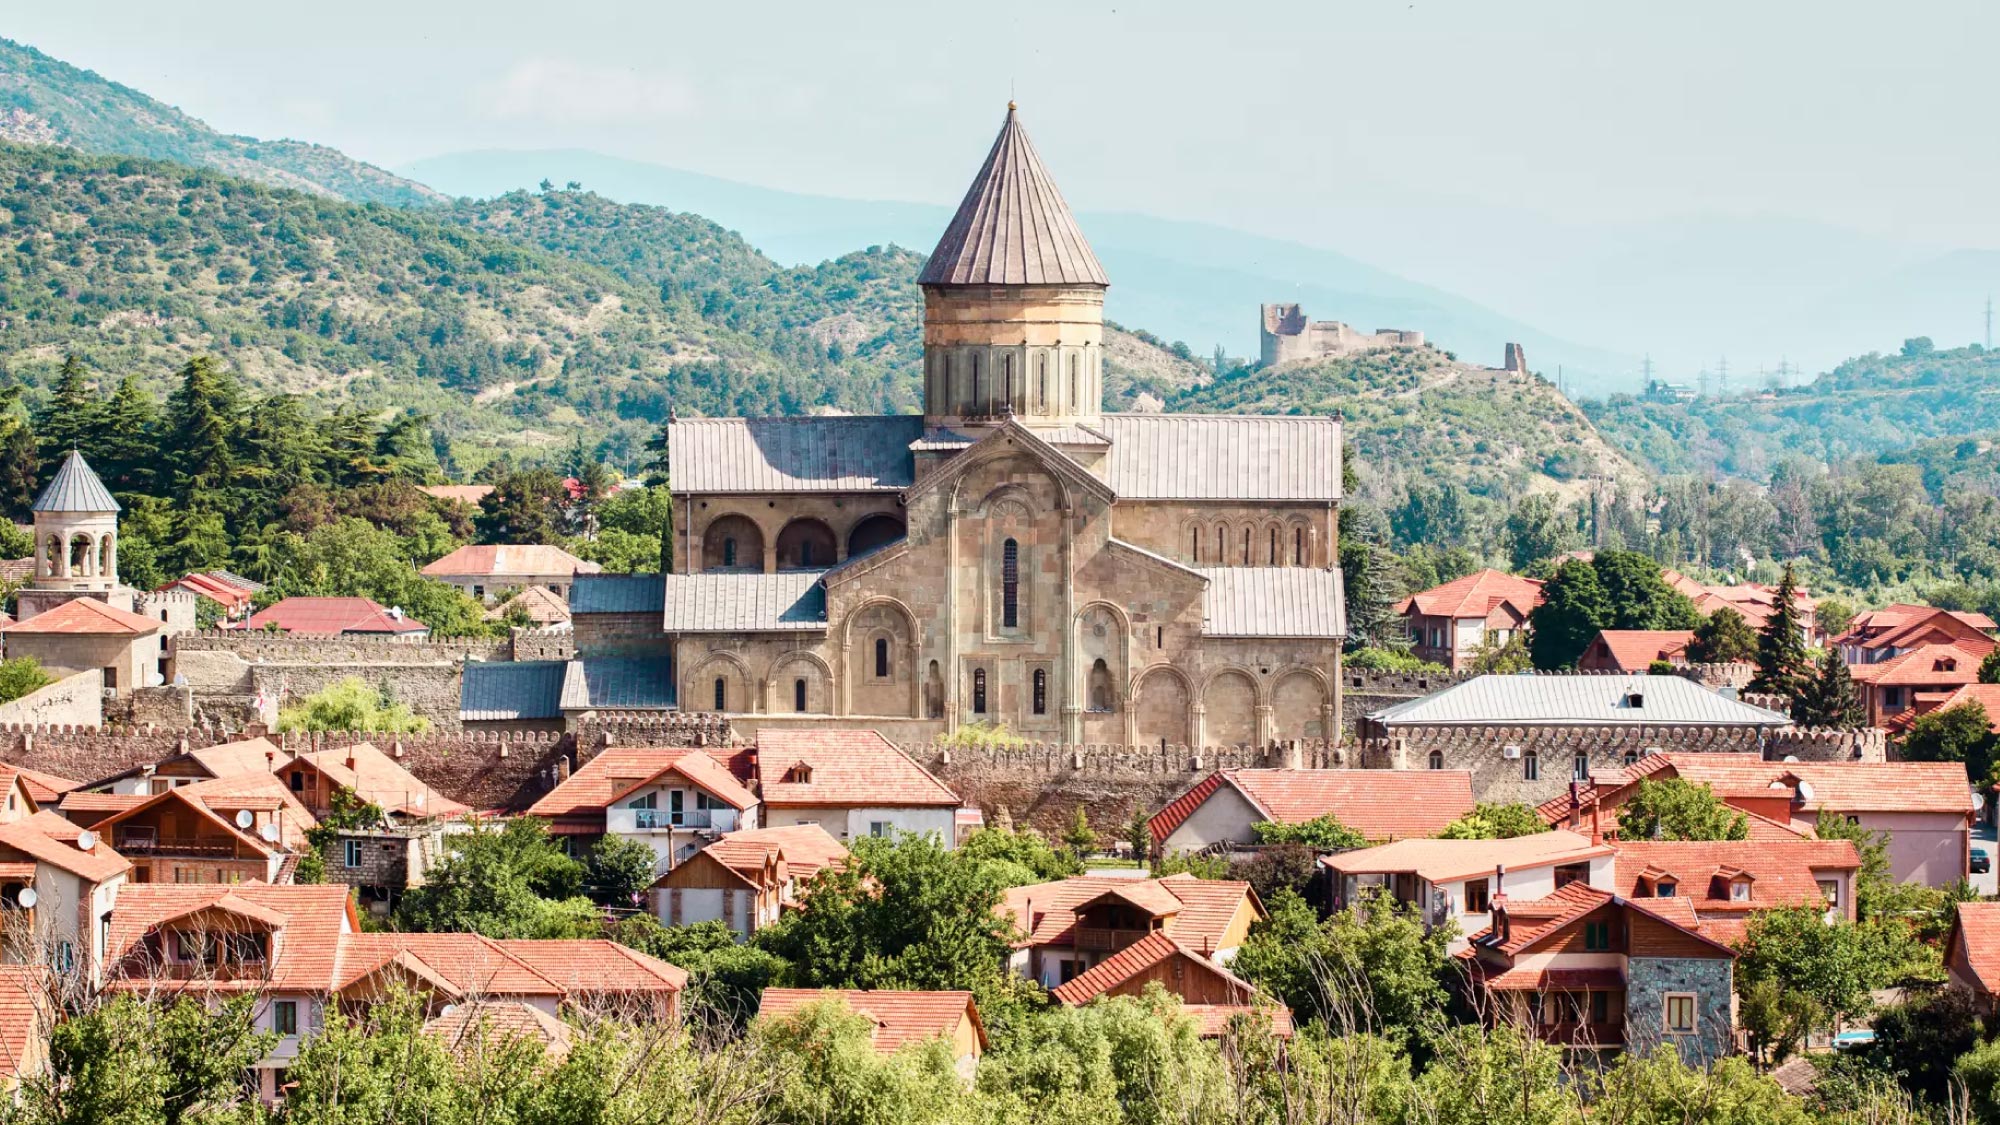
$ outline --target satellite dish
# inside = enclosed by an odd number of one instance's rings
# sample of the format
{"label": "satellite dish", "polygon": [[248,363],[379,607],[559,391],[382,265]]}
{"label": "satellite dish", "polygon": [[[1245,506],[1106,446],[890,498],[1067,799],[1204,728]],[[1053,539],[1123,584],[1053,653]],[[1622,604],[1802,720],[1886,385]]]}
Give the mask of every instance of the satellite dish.
{"label": "satellite dish", "polygon": [[1795,755],[1788,755],[1781,761],[1788,763],[1797,763],[1800,759]]}
{"label": "satellite dish", "polygon": [[248,829],[255,823],[255,815],[250,809],[242,809],[235,815],[235,823],[240,828]]}
{"label": "satellite dish", "polygon": [[1798,798],[1801,802],[1808,802],[1812,800],[1814,792],[1813,787],[1810,782],[1804,780],[1800,780],[1796,787]]}
{"label": "satellite dish", "polygon": [[1984,809],[1986,803],[1986,799],[1983,793],[1976,790],[1971,793],[1976,812]]}
{"label": "satellite dish", "polygon": [[87,829],[79,832],[75,842],[79,849],[85,851],[93,851],[98,842],[98,836],[93,832]]}
{"label": "satellite dish", "polygon": [[23,909],[33,908],[38,900],[38,895],[32,887],[25,887],[17,894],[17,902]]}
{"label": "satellite dish", "polygon": [[454,1014],[458,1009],[458,1005],[454,1004],[446,1004],[440,1009],[439,1013],[440,1017],[448,1017]]}
{"label": "satellite dish", "polygon": [[267,823],[259,828],[259,836],[267,842],[277,842],[279,835],[278,828],[275,823]]}

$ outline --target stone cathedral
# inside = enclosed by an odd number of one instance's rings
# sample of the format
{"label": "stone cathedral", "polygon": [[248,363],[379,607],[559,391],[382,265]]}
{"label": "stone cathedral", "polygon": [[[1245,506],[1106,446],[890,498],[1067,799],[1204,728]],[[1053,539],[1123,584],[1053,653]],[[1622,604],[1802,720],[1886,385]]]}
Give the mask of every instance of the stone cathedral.
{"label": "stone cathedral", "polygon": [[[661,579],[668,683],[680,711],[726,711],[746,722],[875,726],[903,742],[938,736],[970,723],[992,723],[1037,741],[1220,745],[1336,735],[1344,611],[1335,537],[1341,488],[1341,423],[1328,417],[1109,413],[1103,409],[1105,273],[1010,105],[1002,130],[920,277],[924,300],[924,414],[917,416],[674,419],[669,432],[678,571]],[[592,646],[579,616],[578,648],[587,666]]]}

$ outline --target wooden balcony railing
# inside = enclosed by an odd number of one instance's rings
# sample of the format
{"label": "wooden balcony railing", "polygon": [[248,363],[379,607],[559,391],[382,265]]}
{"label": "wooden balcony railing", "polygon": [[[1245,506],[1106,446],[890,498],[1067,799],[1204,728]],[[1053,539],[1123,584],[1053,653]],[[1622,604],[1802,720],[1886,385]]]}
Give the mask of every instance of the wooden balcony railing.
{"label": "wooden balcony railing", "polygon": [[1603,1047],[1622,1046],[1624,1042],[1624,1029],[1622,1023],[1606,1022],[1565,1022],[1540,1025],[1539,1037],[1546,1042],[1559,1045],[1581,1047]]}
{"label": "wooden balcony railing", "polygon": [[1151,931],[1143,929],[1120,929],[1077,926],[1075,930],[1075,948],[1081,950],[1110,952],[1122,949],[1147,937]]}

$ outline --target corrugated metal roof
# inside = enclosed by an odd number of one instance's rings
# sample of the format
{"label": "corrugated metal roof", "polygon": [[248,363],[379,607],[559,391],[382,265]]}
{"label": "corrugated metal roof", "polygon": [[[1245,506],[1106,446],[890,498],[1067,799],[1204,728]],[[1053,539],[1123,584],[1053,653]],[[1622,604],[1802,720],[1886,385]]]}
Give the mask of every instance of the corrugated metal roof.
{"label": "corrugated metal roof", "polygon": [[72,450],[49,483],[31,506],[33,512],[118,512],[121,507],[78,451]]}
{"label": "corrugated metal roof", "polygon": [[571,587],[569,608],[572,614],[597,613],[654,613],[662,607],[664,595],[664,581],[661,575],[628,575],[592,574],[576,576]]}
{"label": "corrugated metal roof", "polygon": [[669,427],[670,477],[675,493],[827,491],[897,491],[915,481],[910,445],[924,435],[924,419],[917,415],[691,419],[672,422]]}
{"label": "corrugated metal roof", "polygon": [[826,629],[825,594],[820,582],[826,568],[770,573],[716,572],[665,576],[665,632],[670,634],[692,632],[764,632]]}
{"label": "corrugated metal roof", "polygon": [[462,670],[460,717],[462,721],[503,721],[559,718],[561,714],[561,697],[567,661],[541,661],[497,662],[468,662]]}
{"label": "corrugated metal roof", "polygon": [[1100,427],[1112,444],[1103,469],[1105,480],[1122,499],[1337,501],[1341,495],[1341,423],[1321,416],[1277,416],[1158,414],[1106,414]]}
{"label": "corrugated metal roof", "polygon": [[1369,717],[1390,725],[1638,725],[1783,726],[1792,721],[1786,716],[1725,697],[1676,675],[1482,675],[1437,693],[1374,712]]}
{"label": "corrugated metal roof", "polygon": [[918,278],[922,285],[1108,285],[1108,279],[1056,186],[1033,147],[1011,103],[1004,124],[988,156]]}
{"label": "corrugated metal roof", "polygon": [[1297,567],[1200,568],[1209,583],[1204,595],[1204,635],[1223,637],[1341,638],[1346,632],[1341,570]]}
{"label": "corrugated metal roof", "polygon": [[595,657],[568,661],[561,689],[560,706],[562,710],[622,709],[663,710],[676,708],[676,689],[670,661],[663,657]]}

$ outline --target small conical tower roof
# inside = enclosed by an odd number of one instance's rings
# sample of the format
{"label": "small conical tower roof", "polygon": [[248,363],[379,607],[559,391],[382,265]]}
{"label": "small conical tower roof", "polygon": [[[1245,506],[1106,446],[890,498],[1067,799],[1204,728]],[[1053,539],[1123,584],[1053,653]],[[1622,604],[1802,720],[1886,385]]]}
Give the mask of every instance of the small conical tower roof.
{"label": "small conical tower roof", "polygon": [[1108,285],[1108,278],[1021,125],[1014,105],[1010,102],[1005,122],[986,160],[920,276],[922,285]]}
{"label": "small conical tower roof", "polygon": [[72,450],[48,485],[44,488],[32,506],[33,512],[120,512],[122,508],[78,451]]}

